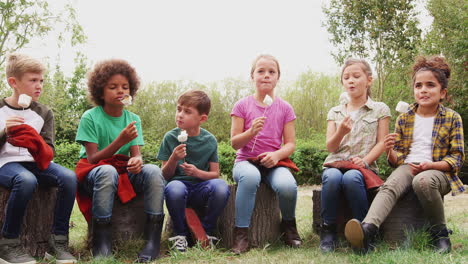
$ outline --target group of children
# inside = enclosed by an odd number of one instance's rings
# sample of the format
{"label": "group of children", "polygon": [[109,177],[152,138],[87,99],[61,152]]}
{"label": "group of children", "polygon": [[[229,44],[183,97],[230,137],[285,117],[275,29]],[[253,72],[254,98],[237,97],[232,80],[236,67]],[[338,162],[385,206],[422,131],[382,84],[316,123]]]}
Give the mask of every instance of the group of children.
{"label": "group of children", "polygon": [[[211,104],[206,92],[190,90],[179,96],[175,115],[176,127],[164,135],[157,158],[162,161],[162,167],[143,163],[140,147],[144,144],[140,117],[124,108],[129,99],[135,97],[140,83],[135,69],[124,60],[108,60],[97,63],[89,75],[88,84],[90,99],[96,106],[82,115],[75,140],[82,145],[74,173],[52,161],[54,148],[54,117],[50,109],[37,101],[42,91],[44,66],[26,55],[14,54],[9,56],[6,72],[8,84],[14,89],[12,95],[0,101],[0,186],[11,190],[4,217],[0,241],[0,263],[37,263],[22,247],[19,239],[21,223],[29,200],[38,184],[58,187],[53,225],[46,255],[58,263],[77,263],[68,249],[69,219],[75,198],[92,231],[92,257],[106,257],[112,255],[112,234],[116,232],[111,225],[113,202],[116,195],[124,204],[137,195],[143,195],[146,218],[144,237],[145,243],[137,257],[137,262],[150,262],[159,256],[162,225],[164,220],[164,199],[173,223],[174,236],[169,239],[177,250],[186,251],[193,229],[187,225],[186,207],[193,208],[199,214],[203,230],[212,244],[216,242],[216,223],[230,196],[228,185],[220,177],[216,138],[200,126],[208,120]],[[451,190],[455,194],[465,191],[457,175],[464,158],[463,130],[460,116],[440,103],[446,96],[450,70],[443,57],[418,58],[413,71],[413,94],[416,102],[403,114],[398,117],[395,133],[388,134],[390,111],[385,103],[371,101],[370,92],[372,73],[369,64],[363,60],[351,59],[344,64],[341,81],[350,99],[329,111],[326,147],[330,153],[324,163],[321,214],[323,221],[319,248],[326,253],[335,249],[337,241],[336,222],[339,197],[343,194],[351,208],[354,219],[347,222],[345,234],[352,246],[365,252],[372,249],[378,229],[400,196],[413,186],[431,224],[430,232],[438,252],[450,252],[450,242],[445,222],[442,197]],[[297,184],[291,171],[298,169],[289,157],[295,150],[295,113],[291,105],[275,94],[275,87],[280,77],[279,63],[272,55],[260,55],[253,61],[250,77],[256,89],[254,94],[238,101],[232,110],[231,143],[237,154],[232,175],[237,184],[233,253],[240,254],[249,250],[249,230],[257,189],[263,181],[277,194],[281,213],[281,230],[284,244],[298,248],[302,243],[296,227],[295,210],[297,198]],[[376,160],[383,152],[387,153],[389,163],[398,167],[380,189],[370,208],[367,196],[370,183],[378,172]],[[18,99],[24,94],[33,98],[29,106],[19,104]]]}

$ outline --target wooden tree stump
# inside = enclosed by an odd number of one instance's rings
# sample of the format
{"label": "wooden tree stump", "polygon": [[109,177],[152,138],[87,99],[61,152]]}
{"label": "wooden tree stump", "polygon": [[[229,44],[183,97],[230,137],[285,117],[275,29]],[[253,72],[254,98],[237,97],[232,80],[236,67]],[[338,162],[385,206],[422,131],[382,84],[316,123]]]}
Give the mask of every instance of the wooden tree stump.
{"label": "wooden tree stump", "polygon": [[[423,210],[416,195],[411,188],[410,191],[401,197],[396,204],[379,229],[382,238],[386,241],[392,243],[399,243],[405,241],[406,237],[406,232],[412,230],[419,230],[428,224],[428,222],[424,215]],[[318,234],[320,233],[320,223],[321,225],[320,210],[321,206],[320,201],[321,190],[313,190],[313,231]],[[351,211],[343,199],[342,205],[338,210],[337,228],[339,234],[343,235],[344,228],[348,220],[352,218]]]}
{"label": "wooden tree stump", "polygon": [[[272,243],[280,238],[280,213],[278,200],[276,195],[273,190],[265,184],[261,183],[257,191],[254,210],[252,215],[251,224],[249,231],[249,237],[250,247],[261,247],[269,243]],[[217,224],[218,236],[221,239],[218,247],[229,249],[232,247],[234,240],[233,230],[235,225],[235,201],[237,185],[229,185],[230,195],[226,206],[218,220]],[[172,234],[172,222],[168,215],[165,231],[170,237]]]}
{"label": "wooden tree stump", "polygon": [[[341,195],[339,206],[337,209],[337,234],[344,236],[344,228],[348,220],[352,219],[352,213],[350,208],[347,203],[346,199]],[[313,224],[312,228],[315,233],[320,234],[321,225],[322,221],[320,213],[321,209],[321,189],[313,190],[312,202],[313,210]]]}
{"label": "wooden tree stump", "polygon": [[419,230],[425,227],[429,227],[429,223],[424,214],[424,212],[416,195],[411,188],[410,191],[401,197],[393,208],[392,210],[380,227],[380,231],[381,235],[385,241],[395,243],[406,241],[406,233],[409,231],[414,231]]}
{"label": "wooden tree stump", "polygon": [[[251,247],[262,247],[268,243],[272,243],[280,238],[280,213],[278,199],[275,192],[269,187],[266,184],[262,183],[257,190],[254,210],[252,215],[251,224],[249,231],[249,241]],[[218,220],[218,230],[221,241],[220,242],[221,246],[228,249],[232,247],[234,240],[234,236],[233,232],[235,224],[235,204],[237,185],[229,185],[230,195],[227,205]]]}
{"label": "wooden tree stump", "polygon": [[[138,239],[143,237],[145,223],[146,221],[146,214],[144,211],[144,200],[143,195],[138,195],[130,201],[125,204],[122,204],[117,196],[114,201],[111,220],[112,231],[112,237],[113,245],[117,245],[124,241],[134,239]],[[92,248],[92,225],[90,222],[88,225],[88,246]]]}
{"label": "wooden tree stump", "polygon": [[[43,187],[39,186],[34,193],[28,204],[23,221],[21,229],[20,239],[24,247],[32,256],[43,257],[47,247],[47,242],[51,234],[55,208],[57,193],[57,188],[53,187]],[[0,210],[2,214],[0,218],[0,226],[3,226],[3,222],[4,220],[6,207],[10,193],[11,192],[7,189],[0,187]]]}

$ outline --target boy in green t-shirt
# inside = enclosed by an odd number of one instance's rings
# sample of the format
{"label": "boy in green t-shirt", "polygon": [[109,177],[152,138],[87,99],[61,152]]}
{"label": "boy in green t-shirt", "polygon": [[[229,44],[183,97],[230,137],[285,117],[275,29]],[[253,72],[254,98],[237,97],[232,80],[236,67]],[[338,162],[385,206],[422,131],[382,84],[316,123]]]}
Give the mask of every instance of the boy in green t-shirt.
{"label": "boy in green t-shirt", "polygon": [[160,168],[155,165],[143,163],[140,146],[144,144],[142,134],[141,121],[139,116],[125,109],[126,102],[131,102],[130,98],[136,94],[140,83],[135,70],[129,63],[123,60],[112,59],[103,61],[97,64],[89,76],[88,85],[90,96],[96,107],[86,111],[81,118],[76,137],[76,141],[81,144],[80,159],[75,170],[78,178],[79,190],[77,197],[78,205],[88,221],[92,220],[93,231],[92,252],[94,257],[106,257],[112,254],[111,238],[112,234],[111,221],[114,198],[116,193],[123,203],[132,199],[136,193],[142,193],[144,197],[144,210],[147,216],[145,227],[145,245],[138,255],[137,262],[150,262],[159,256],[161,232],[164,218],[163,205],[164,180]]}
{"label": "boy in green t-shirt", "polygon": [[217,219],[226,205],[230,193],[227,184],[220,177],[216,138],[208,131],[199,126],[208,119],[211,103],[209,97],[202,91],[187,91],[178,98],[177,107],[175,118],[177,127],[166,133],[162,142],[157,158],[162,160],[162,170],[164,178],[169,182],[165,188],[166,204],[173,223],[173,227],[175,236],[169,239],[179,251],[185,251],[187,247],[187,238],[189,231],[185,221],[185,207],[191,207],[201,212],[203,216],[201,221],[210,242],[218,239],[214,235]]}

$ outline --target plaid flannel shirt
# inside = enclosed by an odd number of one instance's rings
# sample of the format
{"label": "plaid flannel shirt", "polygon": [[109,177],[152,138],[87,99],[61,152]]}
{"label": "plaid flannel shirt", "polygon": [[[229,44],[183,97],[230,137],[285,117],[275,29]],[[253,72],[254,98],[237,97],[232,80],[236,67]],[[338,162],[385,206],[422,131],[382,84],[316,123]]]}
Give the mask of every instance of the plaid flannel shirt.
{"label": "plaid flannel shirt", "polygon": [[[457,175],[462,165],[464,158],[464,141],[462,120],[459,114],[451,109],[445,107],[439,103],[438,112],[434,121],[434,125],[432,133],[432,155],[433,161],[446,161],[452,167],[451,171],[445,173],[450,183],[452,191],[452,196],[464,192],[463,184]],[[397,155],[397,162],[396,166],[402,165],[410,151],[410,147],[412,143],[414,126],[415,113],[418,106],[415,102],[407,112],[402,114],[397,118],[395,130],[397,134],[396,141],[394,148]]]}

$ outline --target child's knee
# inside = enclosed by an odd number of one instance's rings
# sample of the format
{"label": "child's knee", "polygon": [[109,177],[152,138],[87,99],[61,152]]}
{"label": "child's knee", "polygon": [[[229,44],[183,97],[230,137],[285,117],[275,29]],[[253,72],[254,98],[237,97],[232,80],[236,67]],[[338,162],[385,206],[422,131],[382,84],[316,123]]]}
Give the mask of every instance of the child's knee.
{"label": "child's knee", "polygon": [[184,199],[187,195],[187,189],[185,185],[182,182],[178,181],[170,181],[165,187],[164,192],[167,201],[168,200],[173,200]]}
{"label": "child's knee", "polygon": [[428,177],[423,177],[426,175],[421,175],[421,173],[417,175],[413,178],[412,185],[414,191],[417,195],[419,197],[426,197],[428,200],[431,196],[431,192],[436,191],[432,188],[431,179]]}
{"label": "child's knee", "polygon": [[214,195],[220,199],[222,198],[226,198],[230,196],[229,188],[225,181],[221,179],[215,179],[211,181],[211,190]]}
{"label": "child's knee", "polygon": [[14,181],[14,185],[18,186],[19,187],[17,188],[23,192],[33,193],[38,183],[35,175],[29,172],[22,172],[15,177]]}
{"label": "child's knee", "polygon": [[161,169],[157,166],[152,164],[147,164],[143,166],[142,171],[146,176],[146,181],[147,181],[153,186],[164,186],[165,182]]}

